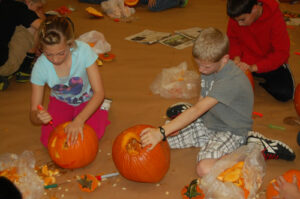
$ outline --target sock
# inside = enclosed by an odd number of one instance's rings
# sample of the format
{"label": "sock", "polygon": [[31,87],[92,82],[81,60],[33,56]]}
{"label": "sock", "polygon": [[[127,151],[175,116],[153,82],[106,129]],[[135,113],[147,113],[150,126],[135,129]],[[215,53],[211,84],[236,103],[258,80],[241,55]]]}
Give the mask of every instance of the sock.
{"label": "sock", "polygon": [[20,67],[19,71],[21,72],[30,74],[32,69],[32,65],[35,58],[35,53],[26,53],[26,56],[23,61]]}

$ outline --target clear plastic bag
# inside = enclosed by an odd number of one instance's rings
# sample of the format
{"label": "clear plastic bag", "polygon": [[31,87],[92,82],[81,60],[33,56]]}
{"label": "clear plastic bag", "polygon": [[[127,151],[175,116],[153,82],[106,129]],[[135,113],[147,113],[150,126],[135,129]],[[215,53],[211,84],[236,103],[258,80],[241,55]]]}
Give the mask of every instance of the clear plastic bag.
{"label": "clear plastic bag", "polygon": [[43,185],[44,183],[40,178],[35,172],[34,167],[35,169],[35,161],[33,153],[30,151],[25,151],[20,155],[19,155],[8,153],[0,155],[0,171],[2,171],[8,169],[16,168],[17,175],[19,176],[18,182],[14,183],[20,191],[22,194],[23,199],[39,199],[42,197],[44,189]]}
{"label": "clear plastic bag", "polygon": [[188,71],[187,68],[187,62],[183,62],[177,66],[163,69],[161,73],[158,75],[150,86],[151,91],[155,94],[160,94],[162,97],[167,98],[179,98],[188,99],[194,97],[199,96],[200,90],[200,77],[198,73],[194,71]]}
{"label": "clear plastic bag", "polygon": [[256,197],[256,194],[262,183],[266,168],[265,161],[263,157],[259,148],[254,144],[249,144],[239,148],[234,152],[218,161],[211,170],[210,173],[205,176],[201,180],[200,187],[203,191],[206,199],[241,199],[245,198],[243,190],[237,186],[230,182],[220,182],[217,178],[223,171],[241,161],[244,161],[244,166],[242,170],[242,175],[244,179],[245,187],[250,192],[248,198],[248,199],[252,199]]}
{"label": "clear plastic bag", "polygon": [[115,19],[116,18],[120,19],[121,18],[127,18],[134,14],[135,13],[135,9],[124,5],[124,0],[109,0],[101,3],[101,7],[104,13],[105,13],[110,17]]}
{"label": "clear plastic bag", "polygon": [[102,53],[106,53],[110,51],[111,51],[111,46],[105,39],[104,35],[101,33],[95,30],[94,30],[87,32],[79,36],[78,40],[85,42],[89,44],[93,43],[93,47],[92,48],[94,52],[98,54]]}

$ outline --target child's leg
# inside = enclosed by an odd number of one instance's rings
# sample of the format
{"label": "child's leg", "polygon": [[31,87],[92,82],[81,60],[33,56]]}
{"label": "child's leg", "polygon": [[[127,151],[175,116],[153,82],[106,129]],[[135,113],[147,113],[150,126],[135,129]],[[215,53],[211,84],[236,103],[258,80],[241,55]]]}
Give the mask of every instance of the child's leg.
{"label": "child's leg", "polygon": [[206,145],[202,148],[198,154],[197,174],[200,176],[206,175],[210,170],[215,163],[219,159],[225,155],[231,153],[245,143],[247,137],[235,135],[230,132],[213,132],[212,135]]}
{"label": "child's leg", "polygon": [[[106,110],[102,110],[101,111],[100,106],[95,112],[86,122],[86,124],[90,125],[95,131],[97,135],[98,139],[102,139],[101,138],[104,134],[106,127],[107,126],[111,123],[110,122],[108,119],[108,111]],[[86,105],[88,103],[86,102],[77,107],[76,106],[76,110],[74,113],[73,117],[76,117]]]}
{"label": "child's leg", "polygon": [[275,98],[280,101],[287,101],[293,98],[294,90],[294,83],[292,75],[289,69],[289,68],[288,64],[284,64],[281,66],[276,70],[267,73],[255,74],[253,75],[264,78],[267,81],[264,83],[260,83],[261,86],[269,93]]}
{"label": "child's leg", "polygon": [[[48,106],[48,111],[51,116],[52,116],[53,120],[52,119],[54,128],[55,127],[58,126],[58,125],[68,121],[71,121],[73,118],[74,107],[64,102],[62,102],[53,97],[50,97],[50,100]],[[40,139],[42,143],[46,148],[48,144],[48,140],[50,135],[53,130],[53,127],[49,124],[44,124],[46,125],[42,125],[42,133]]]}
{"label": "child's leg", "polygon": [[199,118],[183,129],[179,131],[179,134],[167,138],[170,148],[179,148],[198,147],[203,147],[210,139],[211,134],[212,136],[212,131],[206,128],[203,123],[201,118]]}

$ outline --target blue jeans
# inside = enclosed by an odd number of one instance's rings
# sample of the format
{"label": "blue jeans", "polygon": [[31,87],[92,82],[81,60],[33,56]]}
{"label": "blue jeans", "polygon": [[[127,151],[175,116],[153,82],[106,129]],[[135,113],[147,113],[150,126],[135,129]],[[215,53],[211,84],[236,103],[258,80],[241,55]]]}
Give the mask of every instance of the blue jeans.
{"label": "blue jeans", "polygon": [[[180,5],[180,0],[156,0],[156,2],[155,6],[149,8],[150,11],[155,11],[153,12],[162,11],[170,8],[177,7]],[[148,4],[148,0],[141,0],[139,1],[143,4]]]}

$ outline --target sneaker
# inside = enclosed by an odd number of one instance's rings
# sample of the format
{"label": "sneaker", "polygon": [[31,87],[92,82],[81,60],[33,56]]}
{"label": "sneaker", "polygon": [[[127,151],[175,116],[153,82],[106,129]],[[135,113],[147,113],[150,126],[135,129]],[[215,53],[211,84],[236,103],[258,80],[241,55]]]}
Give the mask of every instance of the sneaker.
{"label": "sneaker", "polygon": [[16,82],[21,83],[29,82],[30,80],[30,78],[31,74],[22,72],[17,72],[16,75]]}
{"label": "sneaker", "polygon": [[110,108],[112,101],[113,100],[109,99],[105,98],[100,108],[102,110],[106,110],[107,112]]}
{"label": "sneaker", "polygon": [[280,141],[276,140],[272,140],[265,137],[259,133],[252,131],[248,133],[247,144],[252,143],[253,143],[257,144],[261,146],[262,153],[265,159],[265,160],[272,159],[282,159],[290,161],[292,161],[294,160],[296,156],[292,149],[284,143]]}
{"label": "sneaker", "polygon": [[9,82],[7,77],[0,76],[0,91],[6,90],[8,88]]}
{"label": "sneaker", "polygon": [[188,0],[181,0],[180,3],[180,7],[182,8],[186,7],[187,3],[188,5]]}
{"label": "sneaker", "polygon": [[171,118],[169,119],[173,119],[175,118],[180,114],[192,106],[193,105],[185,102],[180,102],[175,104],[174,104],[167,109],[166,113],[167,117]]}

